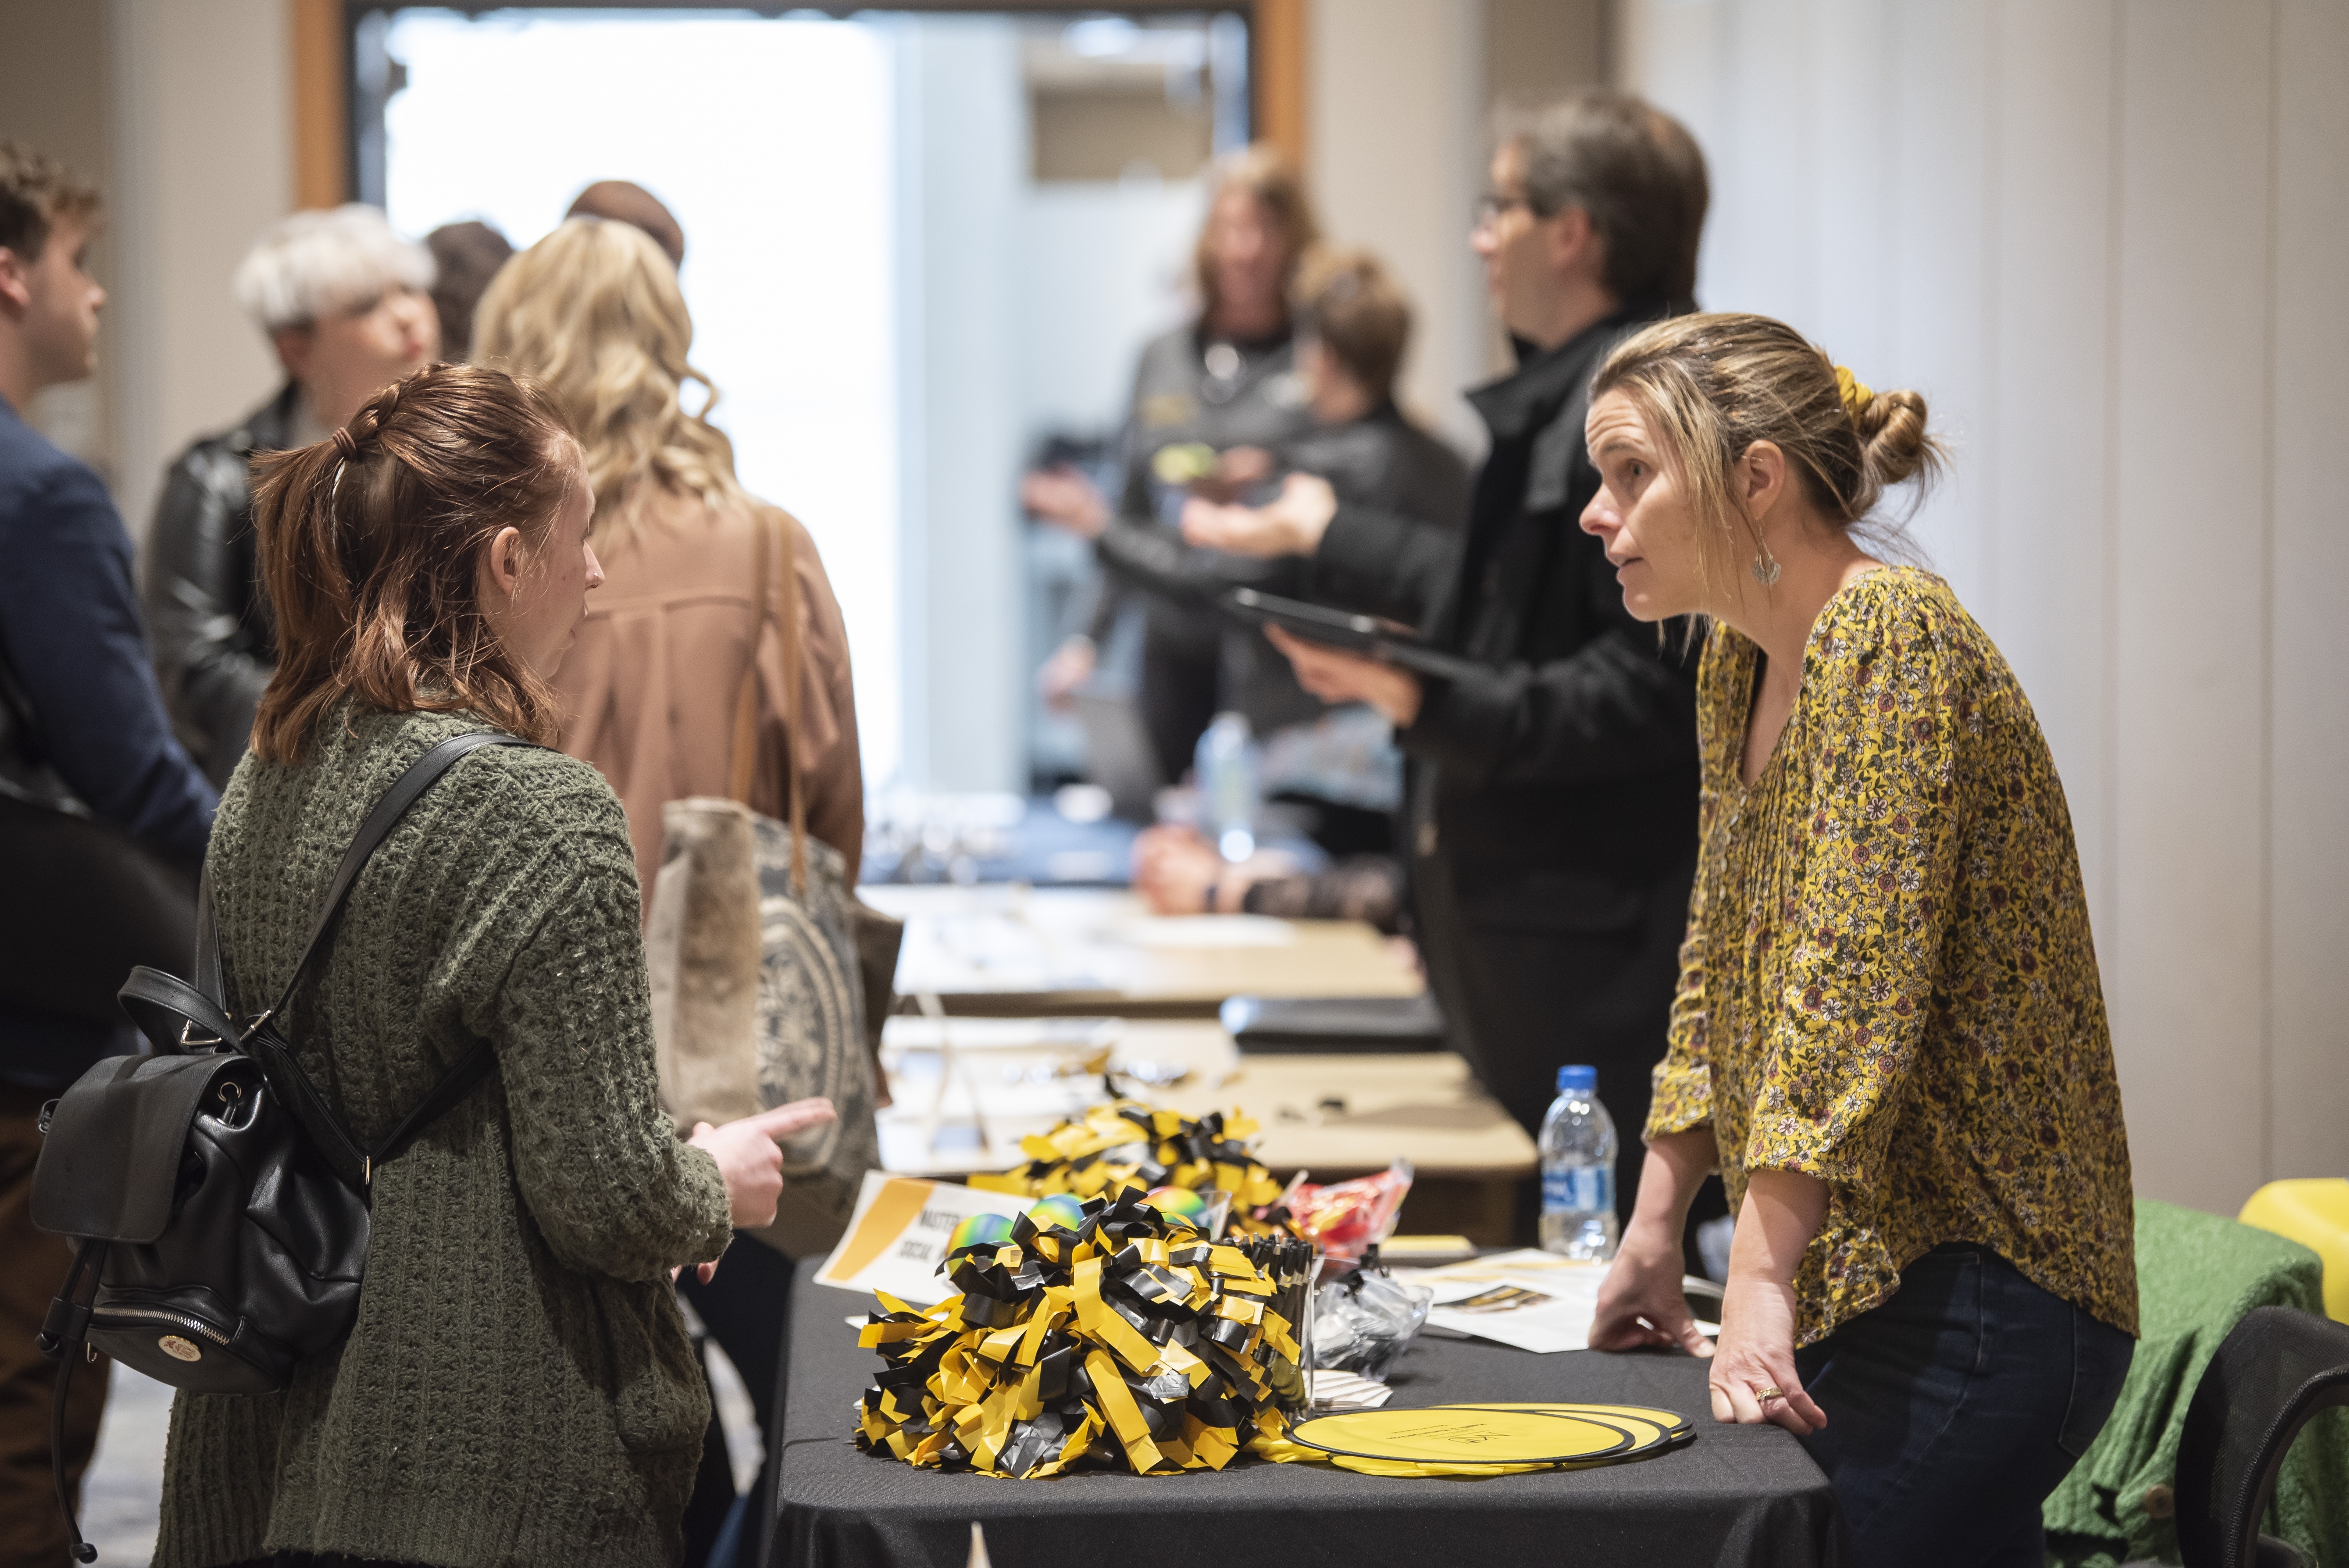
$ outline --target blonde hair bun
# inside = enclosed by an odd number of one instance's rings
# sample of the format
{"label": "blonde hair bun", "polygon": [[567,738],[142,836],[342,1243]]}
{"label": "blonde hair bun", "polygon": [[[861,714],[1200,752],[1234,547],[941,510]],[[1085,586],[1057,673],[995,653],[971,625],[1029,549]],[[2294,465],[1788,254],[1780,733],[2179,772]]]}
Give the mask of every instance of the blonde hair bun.
{"label": "blonde hair bun", "polygon": [[1787,324],[1757,315],[1725,313],[1681,315],[1649,325],[1616,347],[1591,385],[1593,399],[1619,389],[1640,407],[1698,519],[1698,552],[1709,580],[1737,590],[1744,560],[1753,555],[1754,532],[1732,478],[1735,462],[1758,441],[1775,444],[1825,521],[1842,528],[1868,521],[1885,490],[1911,480],[1930,480],[1944,466],[1941,444],[1928,431],[1925,398],[1911,391],[1874,392]]}
{"label": "blonde hair bun", "polygon": [[1939,474],[1943,457],[1940,442],[1929,433],[1927,402],[1920,394],[1906,389],[1876,393],[1854,418],[1868,472],[1878,490],[1899,485],[1923,473]]}

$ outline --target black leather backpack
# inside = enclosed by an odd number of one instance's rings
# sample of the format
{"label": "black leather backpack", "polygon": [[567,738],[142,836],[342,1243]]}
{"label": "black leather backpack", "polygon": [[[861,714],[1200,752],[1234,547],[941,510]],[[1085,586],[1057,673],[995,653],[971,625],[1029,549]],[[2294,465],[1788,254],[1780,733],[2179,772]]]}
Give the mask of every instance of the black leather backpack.
{"label": "black leather backpack", "polygon": [[[207,1394],[256,1394],[285,1388],[297,1362],[332,1349],[347,1335],[357,1315],[370,1230],[368,1190],[373,1172],[477,1086],[494,1066],[491,1044],[478,1041],[386,1139],[370,1150],[358,1144],[320,1095],[275,1022],[322,952],[345,899],[370,855],[417,798],[464,754],[484,746],[528,744],[501,732],[456,736],[431,748],[385,792],[363,823],[327,890],[303,954],[274,1006],[240,1026],[227,1016],[208,874],[199,900],[195,985],[144,965],[132,971],[119,1001],[153,1047],[153,1055],[103,1059],[42,1112],[45,1140],[34,1178],[30,1216],[39,1228],[76,1240],[76,1258],[39,1336],[43,1353],[60,1361],[53,1412],[52,1444],[61,1455],[67,1387],[85,1344],[174,1387]],[[95,1559],[75,1522],[60,1464],[57,1483],[78,1562]]]}

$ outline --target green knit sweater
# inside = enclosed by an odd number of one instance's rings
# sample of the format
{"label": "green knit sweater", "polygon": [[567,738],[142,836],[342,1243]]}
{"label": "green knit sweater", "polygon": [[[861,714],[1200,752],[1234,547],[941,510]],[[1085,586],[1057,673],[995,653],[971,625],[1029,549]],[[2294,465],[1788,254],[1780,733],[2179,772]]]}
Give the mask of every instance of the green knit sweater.
{"label": "green knit sweater", "polygon": [[[707,1398],[667,1275],[670,1266],[715,1256],[730,1239],[728,1202],[714,1161],[678,1141],[658,1104],[634,854],[620,804],[595,769],[548,749],[493,747],[461,758],[410,810],[357,880],[332,946],[285,1018],[305,1067],[363,1143],[381,1139],[476,1038],[492,1041],[498,1067],[488,1081],[374,1177],[372,1240],[357,1326],[339,1353],[302,1365],[286,1392],[262,1397],[179,1396],[171,1418],[157,1568],[205,1568],[290,1550],[467,1568],[502,1564],[672,1564],[708,1418]],[[443,716],[330,715],[302,767],[243,759],[224,795],[209,851],[230,1005],[241,1016],[268,1004],[291,970],[332,872],[374,799],[432,743],[481,725]]]}
{"label": "green knit sweater", "polygon": [[[2322,1262],[2315,1253],[2290,1240],[2230,1220],[2147,1200],[2137,1200],[2134,1227],[2143,1332],[2115,1409],[2088,1451],[2043,1506],[2050,1563],[2062,1568],[2110,1568],[2126,1562],[2179,1563],[2174,1509],[2175,1467],[2186,1414],[2212,1355],[2240,1319],[2255,1306],[2278,1305],[2322,1314]],[[2263,1532],[2284,1539],[2323,1565],[2349,1563],[2349,1409],[2323,1411],[2299,1435],[2283,1461]]]}

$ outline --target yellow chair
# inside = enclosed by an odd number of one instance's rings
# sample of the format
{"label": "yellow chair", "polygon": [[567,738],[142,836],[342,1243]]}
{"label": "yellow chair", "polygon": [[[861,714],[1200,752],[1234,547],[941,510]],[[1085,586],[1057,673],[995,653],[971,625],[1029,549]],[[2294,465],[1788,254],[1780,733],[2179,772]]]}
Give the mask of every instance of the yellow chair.
{"label": "yellow chair", "polygon": [[2326,1315],[2337,1321],[2349,1322],[2349,1179],[2295,1179],[2271,1182],[2255,1192],[2239,1213],[2239,1222],[2292,1239],[2317,1253],[2323,1263],[2323,1293]]}

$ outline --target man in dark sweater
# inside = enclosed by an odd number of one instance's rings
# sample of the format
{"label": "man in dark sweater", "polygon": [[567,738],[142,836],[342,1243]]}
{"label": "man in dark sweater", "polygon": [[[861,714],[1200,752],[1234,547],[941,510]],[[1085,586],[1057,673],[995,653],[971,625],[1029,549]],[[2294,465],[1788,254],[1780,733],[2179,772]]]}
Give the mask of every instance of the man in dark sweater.
{"label": "man in dark sweater", "polygon": [[[59,805],[114,825],[191,878],[204,853],[216,798],[172,736],[155,683],[132,583],[131,542],[99,477],[37,434],[22,417],[37,391],[91,374],[101,291],[84,268],[98,197],[52,159],[0,140],[0,809],[11,811],[11,833],[0,836],[0,885],[16,901],[69,900],[76,887],[51,885],[7,860]],[[67,1541],[52,1491],[48,1446],[52,1367],[34,1348],[41,1317],[70,1263],[66,1243],[32,1228],[27,1212],[32,1172],[39,1151],[36,1112],[97,1059],[137,1047],[129,1022],[61,1012],[31,999],[44,977],[25,973],[20,954],[0,957],[0,1563],[65,1562]],[[101,1375],[77,1377],[67,1420],[67,1471],[76,1486],[95,1440],[108,1380]]]}
{"label": "man in dark sweater", "polygon": [[1698,775],[1692,652],[1625,614],[1609,563],[1576,521],[1599,484],[1583,446],[1588,383],[1609,351],[1644,324],[1689,306],[1707,193],[1702,156],[1682,126],[1635,98],[1599,92],[1549,107],[1505,129],[1474,241],[1518,358],[1516,371],[1469,394],[1493,437],[1464,536],[1341,501],[1326,483],[1294,476],[1274,505],[1255,511],[1194,504],[1185,524],[1194,544],[1309,557],[1310,598],[1423,626],[1430,642],[1482,667],[1441,682],[1278,634],[1305,688],[1330,701],[1365,700],[1389,716],[1411,766],[1407,830],[1412,897],[1423,958],[1458,1047],[1513,1117],[1537,1130],[1561,1064],[1591,1063],[1620,1134],[1616,1207],[1629,1216],[1652,1064],[1661,1057],[1695,858]]}

